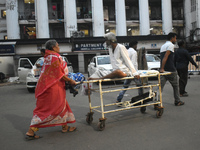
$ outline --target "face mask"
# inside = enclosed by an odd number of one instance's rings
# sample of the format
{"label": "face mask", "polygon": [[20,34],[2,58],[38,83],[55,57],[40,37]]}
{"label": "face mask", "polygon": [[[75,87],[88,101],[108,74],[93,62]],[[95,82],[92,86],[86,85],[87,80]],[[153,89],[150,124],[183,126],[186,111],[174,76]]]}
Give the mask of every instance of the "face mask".
{"label": "face mask", "polygon": [[108,48],[106,42],[104,42],[103,45],[104,49],[106,50]]}
{"label": "face mask", "polygon": [[107,48],[112,48],[111,42],[109,41],[107,42],[105,42],[106,48],[109,49]]}
{"label": "face mask", "polygon": [[108,45],[105,41],[103,45],[105,50],[106,49],[112,48],[112,45],[110,44]]}

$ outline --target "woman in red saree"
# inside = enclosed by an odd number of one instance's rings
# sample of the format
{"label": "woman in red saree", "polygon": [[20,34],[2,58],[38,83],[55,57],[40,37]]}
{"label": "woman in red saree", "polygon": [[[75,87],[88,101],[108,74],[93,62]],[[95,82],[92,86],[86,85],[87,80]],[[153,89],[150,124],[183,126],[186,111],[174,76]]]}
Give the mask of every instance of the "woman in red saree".
{"label": "woman in red saree", "polygon": [[66,62],[62,60],[62,57],[58,54],[60,50],[59,47],[58,43],[54,40],[50,40],[45,43],[46,47],[44,59],[44,64],[42,68],[40,77],[37,84],[35,92],[35,96],[37,101],[36,103],[36,107],[33,112],[33,118],[32,118],[30,127],[27,133],[26,132],[27,139],[36,139],[40,138],[39,136],[35,135],[35,132],[40,128],[56,126],[62,126],[62,132],[66,132],[75,131],[77,127],[73,127],[67,126],[67,123],[73,123],[75,122],[75,118],[68,103],[66,99],[65,82],[66,80],[70,85],[75,85],[76,83],[75,81],[67,77],[68,71]]}

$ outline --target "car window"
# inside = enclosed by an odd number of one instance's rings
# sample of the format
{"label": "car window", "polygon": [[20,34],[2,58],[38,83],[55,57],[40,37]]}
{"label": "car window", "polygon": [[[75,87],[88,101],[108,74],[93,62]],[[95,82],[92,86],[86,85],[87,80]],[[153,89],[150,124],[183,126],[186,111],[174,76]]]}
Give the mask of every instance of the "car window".
{"label": "car window", "polygon": [[110,57],[98,57],[97,60],[98,65],[101,65],[110,64]]}
{"label": "car window", "polygon": [[159,62],[161,60],[155,55],[146,55],[147,62]]}
{"label": "car window", "polygon": [[23,60],[21,60],[20,63],[20,67],[23,67],[27,65],[30,65],[29,61],[25,59]]}

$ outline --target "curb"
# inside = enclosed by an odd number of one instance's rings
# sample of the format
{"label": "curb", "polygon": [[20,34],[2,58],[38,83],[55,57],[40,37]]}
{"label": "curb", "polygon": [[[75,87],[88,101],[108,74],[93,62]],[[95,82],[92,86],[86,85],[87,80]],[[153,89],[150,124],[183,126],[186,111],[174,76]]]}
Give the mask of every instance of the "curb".
{"label": "curb", "polygon": [[9,85],[18,84],[18,82],[3,82],[5,83],[0,83],[0,87]]}

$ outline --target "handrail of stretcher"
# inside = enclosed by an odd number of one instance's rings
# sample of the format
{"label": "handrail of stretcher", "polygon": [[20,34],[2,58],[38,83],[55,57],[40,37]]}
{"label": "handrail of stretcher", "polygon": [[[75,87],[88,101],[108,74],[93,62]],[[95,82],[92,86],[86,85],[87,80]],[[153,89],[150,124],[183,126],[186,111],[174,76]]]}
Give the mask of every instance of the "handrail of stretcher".
{"label": "handrail of stretcher", "polygon": [[[89,83],[102,82],[115,81],[129,79],[134,79],[134,77],[125,77],[123,78],[118,78],[110,79],[106,79],[92,80],[80,82],[76,82],[77,84],[82,83]],[[169,75],[172,73],[170,72],[166,72],[162,73],[154,73],[145,75],[145,74],[140,75],[140,78],[151,77],[157,77],[158,75],[162,76],[163,75]]]}

